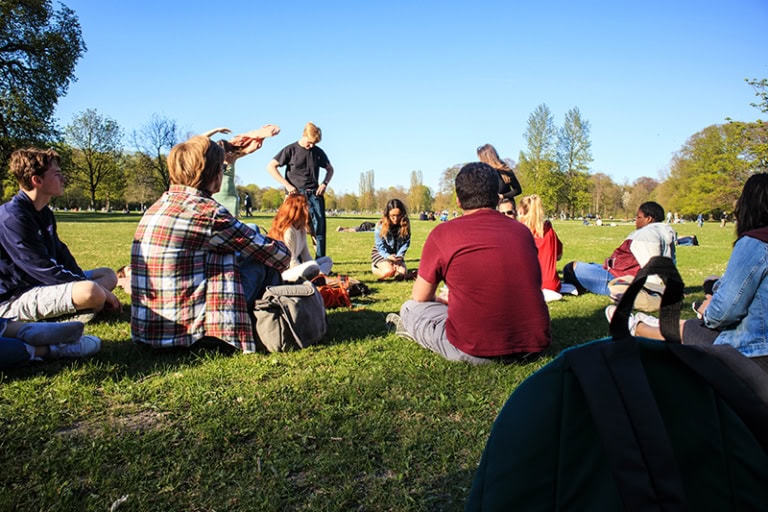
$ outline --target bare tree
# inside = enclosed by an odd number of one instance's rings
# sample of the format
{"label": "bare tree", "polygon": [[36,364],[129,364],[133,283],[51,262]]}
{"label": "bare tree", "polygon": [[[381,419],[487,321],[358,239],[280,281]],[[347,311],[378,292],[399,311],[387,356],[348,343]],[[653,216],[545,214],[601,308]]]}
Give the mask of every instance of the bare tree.
{"label": "bare tree", "polygon": [[170,186],[170,179],[167,164],[167,152],[180,141],[180,130],[176,121],[154,113],[149,122],[141,127],[139,131],[133,131],[133,137],[134,145],[147,161],[153,170],[159,185],[166,191]]}

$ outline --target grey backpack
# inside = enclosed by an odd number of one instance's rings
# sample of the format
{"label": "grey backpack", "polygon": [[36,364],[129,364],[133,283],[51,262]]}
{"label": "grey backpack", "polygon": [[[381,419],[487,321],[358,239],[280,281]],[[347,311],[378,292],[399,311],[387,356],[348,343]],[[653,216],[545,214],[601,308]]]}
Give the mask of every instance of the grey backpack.
{"label": "grey backpack", "polygon": [[323,338],[327,330],[326,314],[323,299],[315,287],[309,283],[268,286],[262,299],[256,301],[253,309],[255,334],[265,349],[270,352],[280,352],[297,349],[301,349],[316,343]]}

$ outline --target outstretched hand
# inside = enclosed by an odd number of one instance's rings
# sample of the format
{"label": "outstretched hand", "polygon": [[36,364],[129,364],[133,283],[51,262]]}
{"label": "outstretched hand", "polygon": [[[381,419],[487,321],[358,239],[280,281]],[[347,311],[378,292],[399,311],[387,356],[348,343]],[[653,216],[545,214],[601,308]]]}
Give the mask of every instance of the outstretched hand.
{"label": "outstretched hand", "polygon": [[268,124],[259,129],[240,134],[232,138],[229,142],[238,148],[238,157],[249,154],[259,149],[263,144],[264,139],[276,135],[280,132],[280,126]]}
{"label": "outstretched hand", "polygon": [[215,134],[218,133],[222,133],[226,134],[231,133],[231,129],[223,127],[219,127],[208,131],[202,134],[202,135],[206,137],[210,137]]}

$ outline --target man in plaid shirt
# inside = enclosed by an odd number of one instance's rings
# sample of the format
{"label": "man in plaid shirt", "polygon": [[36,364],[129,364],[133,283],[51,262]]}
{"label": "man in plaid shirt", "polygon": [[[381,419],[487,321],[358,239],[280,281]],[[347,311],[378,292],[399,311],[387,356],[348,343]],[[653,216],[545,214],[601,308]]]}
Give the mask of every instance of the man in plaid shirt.
{"label": "man in plaid shirt", "polygon": [[167,160],[172,186],[144,215],[134,236],[131,259],[132,315],[131,327],[133,340],[156,347],[189,346],[204,337],[217,338],[247,353],[257,351],[249,313],[254,300],[261,297],[267,284],[279,283],[279,274],[289,266],[290,254],[285,245],[262,235],[239,221],[211,197],[221,186],[224,168],[240,156],[251,153],[260,147],[264,137],[276,134],[280,129],[269,125],[264,128],[238,136],[220,145],[203,136],[196,136],[172,148]]}

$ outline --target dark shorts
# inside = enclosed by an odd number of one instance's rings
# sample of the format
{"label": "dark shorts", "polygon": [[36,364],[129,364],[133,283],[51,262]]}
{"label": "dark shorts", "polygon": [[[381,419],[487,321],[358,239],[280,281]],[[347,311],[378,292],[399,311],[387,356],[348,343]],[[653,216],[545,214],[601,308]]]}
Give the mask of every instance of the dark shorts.
{"label": "dark shorts", "polygon": [[685,320],[683,331],[683,344],[690,345],[713,345],[720,332],[706,327],[700,319]]}
{"label": "dark shorts", "polygon": [[[683,344],[690,345],[713,345],[720,332],[706,327],[700,319],[685,320],[683,331]],[[762,356],[749,358],[768,373],[768,356]]]}

